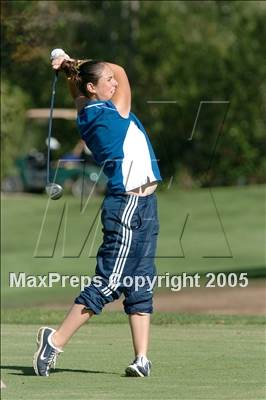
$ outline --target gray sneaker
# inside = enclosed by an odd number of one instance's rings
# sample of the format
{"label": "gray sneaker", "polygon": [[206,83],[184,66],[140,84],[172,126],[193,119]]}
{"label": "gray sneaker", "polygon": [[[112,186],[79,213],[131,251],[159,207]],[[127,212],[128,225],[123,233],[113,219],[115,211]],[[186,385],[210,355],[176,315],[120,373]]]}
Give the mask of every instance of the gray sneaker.
{"label": "gray sneaker", "polygon": [[37,350],[35,354],[34,353],[33,365],[36,375],[43,376],[49,376],[49,372],[52,365],[55,369],[55,367],[57,356],[63,351],[59,349],[54,347],[51,341],[51,337],[55,331],[54,329],[47,327],[43,327],[38,330],[37,336]]}
{"label": "gray sneaker", "polygon": [[126,376],[137,377],[146,377],[150,376],[151,368],[151,361],[147,360],[145,357],[141,356],[137,356],[133,362],[133,363],[128,366],[125,371]]}

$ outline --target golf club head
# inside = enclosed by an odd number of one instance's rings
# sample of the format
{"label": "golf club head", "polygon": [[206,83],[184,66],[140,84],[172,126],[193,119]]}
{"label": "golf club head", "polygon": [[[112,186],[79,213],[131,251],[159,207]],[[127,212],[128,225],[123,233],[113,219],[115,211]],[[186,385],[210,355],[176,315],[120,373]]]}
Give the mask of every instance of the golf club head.
{"label": "golf club head", "polygon": [[60,198],[63,194],[63,188],[59,185],[55,183],[48,183],[45,188],[47,194],[52,200],[56,200]]}

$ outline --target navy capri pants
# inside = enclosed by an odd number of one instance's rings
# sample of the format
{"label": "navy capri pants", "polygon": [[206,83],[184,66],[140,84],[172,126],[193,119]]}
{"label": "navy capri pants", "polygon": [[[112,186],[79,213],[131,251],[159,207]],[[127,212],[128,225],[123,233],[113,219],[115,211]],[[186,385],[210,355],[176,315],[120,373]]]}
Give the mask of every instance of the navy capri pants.
{"label": "navy capri pants", "polygon": [[103,242],[98,251],[96,272],[90,285],[86,287],[75,300],[75,304],[81,304],[96,314],[100,313],[105,305],[119,298],[123,293],[125,298],[123,303],[126,314],[141,313],[152,313],[153,309],[152,303],[154,278],[156,273],[154,260],[159,229],[157,210],[157,201],[155,193],[152,194],[144,197],[134,195],[122,194],[116,195],[108,194],[103,201],[101,217],[103,228]]}

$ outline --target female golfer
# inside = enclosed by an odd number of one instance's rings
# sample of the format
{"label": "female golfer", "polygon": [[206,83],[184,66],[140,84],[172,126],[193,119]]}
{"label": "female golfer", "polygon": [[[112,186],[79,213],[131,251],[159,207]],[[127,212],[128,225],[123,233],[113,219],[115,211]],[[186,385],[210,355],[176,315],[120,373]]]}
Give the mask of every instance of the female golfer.
{"label": "female golfer", "polygon": [[52,69],[64,71],[67,77],[71,94],[74,99],[78,113],[77,122],[81,136],[92,153],[97,164],[101,165],[108,179],[107,192],[102,205],[103,242],[98,251],[97,258],[96,272],[91,284],[84,289],[75,300],[74,304],[63,322],[57,330],[47,327],[40,328],[37,335],[38,349],[34,356],[34,370],[37,375],[48,376],[51,366],[55,364],[57,356],[75,332],[89,319],[95,314],[99,314],[105,305],[124,295],[124,310],[129,316],[135,359],[125,370],[126,376],[145,377],[150,375],[151,363],[147,357],[149,337],[150,315],[153,311],[152,302],[153,295],[150,283],[156,272],[154,262],[157,237],[159,228],[155,190],[161,178],[157,162],[151,144],[143,126],[136,116],[130,112],[131,106],[131,90],[125,70],[120,66],[106,62],[91,60],[83,61],[71,59],[62,49],[59,56],[57,51],[52,52]]}

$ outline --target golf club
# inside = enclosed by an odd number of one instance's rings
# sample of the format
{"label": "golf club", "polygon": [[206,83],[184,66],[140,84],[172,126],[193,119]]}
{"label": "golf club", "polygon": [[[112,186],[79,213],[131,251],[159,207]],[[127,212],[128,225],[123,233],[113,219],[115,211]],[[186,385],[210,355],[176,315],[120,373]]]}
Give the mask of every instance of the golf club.
{"label": "golf club", "polygon": [[50,182],[50,153],[51,149],[50,147],[52,126],[53,112],[55,95],[55,91],[56,85],[58,78],[58,71],[56,71],[54,77],[52,87],[52,92],[50,110],[49,122],[47,146],[47,183],[45,188],[47,195],[53,200],[55,200],[60,199],[63,193],[63,188],[59,185],[53,182]]}

